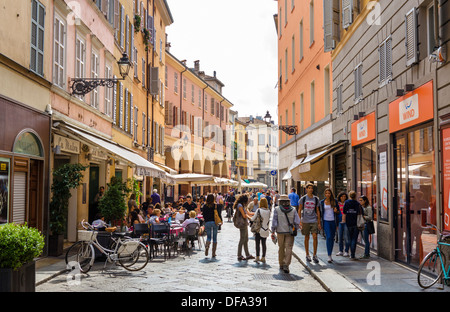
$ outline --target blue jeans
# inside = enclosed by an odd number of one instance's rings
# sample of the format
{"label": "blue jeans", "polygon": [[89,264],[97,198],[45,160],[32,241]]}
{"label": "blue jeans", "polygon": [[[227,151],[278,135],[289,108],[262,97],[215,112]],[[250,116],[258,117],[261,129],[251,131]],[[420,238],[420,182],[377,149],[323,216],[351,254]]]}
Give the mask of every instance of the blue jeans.
{"label": "blue jeans", "polygon": [[326,244],[327,248],[328,256],[331,256],[333,248],[336,231],[336,224],[334,220],[332,221],[326,221],[325,219],[324,224],[324,230],[326,238]]}
{"label": "blue jeans", "polygon": [[370,254],[370,246],[369,235],[367,225],[367,223],[366,222],[363,234],[363,236],[365,244],[365,256],[369,256]]}
{"label": "blue jeans", "polygon": [[344,242],[345,244],[345,252],[348,252],[350,247],[350,243],[348,229],[346,224],[344,223],[339,223],[338,233],[339,251],[342,252],[344,251]]}
{"label": "blue jeans", "polygon": [[209,221],[205,223],[205,228],[207,235],[207,241],[210,242],[211,242],[211,238],[212,236],[213,243],[217,243],[217,237],[218,227],[215,223],[215,221]]}
{"label": "blue jeans", "polygon": [[354,258],[355,256],[356,249],[358,236],[360,231],[359,230],[357,227],[358,226],[349,226],[348,229],[350,240],[350,245],[351,257]]}

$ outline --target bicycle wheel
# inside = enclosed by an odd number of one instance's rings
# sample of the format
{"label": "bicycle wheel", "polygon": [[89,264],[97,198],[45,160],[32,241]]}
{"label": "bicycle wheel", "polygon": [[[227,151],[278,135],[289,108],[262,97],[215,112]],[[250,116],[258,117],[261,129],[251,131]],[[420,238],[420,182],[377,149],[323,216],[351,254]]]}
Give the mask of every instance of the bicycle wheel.
{"label": "bicycle wheel", "polygon": [[[77,254],[81,244],[82,244],[82,241],[77,241],[68,249],[65,255],[65,263],[67,267],[67,269],[73,270],[74,268],[73,264],[77,261]],[[70,268],[69,266],[69,262],[71,266]]]}
{"label": "bicycle wheel", "polygon": [[76,257],[76,261],[80,270],[80,272],[85,273],[86,273],[91,269],[95,255],[93,246],[89,242],[81,241],[79,245],[78,243],[73,246],[71,246],[75,248],[73,252]]}
{"label": "bicycle wheel", "polygon": [[418,272],[418,283],[420,287],[426,289],[434,285],[437,281],[441,279],[443,275],[442,264],[441,266],[441,259],[445,263],[445,256],[442,252],[440,260],[437,250],[434,250],[428,254],[423,260],[419,267]]}
{"label": "bicycle wheel", "polygon": [[144,244],[137,241],[129,241],[124,243],[119,247],[118,254],[118,260],[121,265],[126,269],[130,271],[137,271],[143,269],[147,264],[149,260],[149,254],[147,249]]}

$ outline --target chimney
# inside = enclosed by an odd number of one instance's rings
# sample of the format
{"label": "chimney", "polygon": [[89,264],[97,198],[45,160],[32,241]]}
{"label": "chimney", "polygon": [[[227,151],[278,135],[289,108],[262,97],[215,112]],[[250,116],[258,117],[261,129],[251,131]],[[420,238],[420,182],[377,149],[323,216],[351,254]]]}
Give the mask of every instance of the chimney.
{"label": "chimney", "polygon": [[216,78],[216,71],[213,72],[214,78]]}
{"label": "chimney", "polygon": [[188,61],[184,60],[181,60],[183,61],[179,61],[185,66],[186,66],[186,62]]}
{"label": "chimney", "polygon": [[201,61],[197,60],[195,61],[194,62],[194,69],[196,73],[198,73],[200,69],[200,65],[199,62]]}

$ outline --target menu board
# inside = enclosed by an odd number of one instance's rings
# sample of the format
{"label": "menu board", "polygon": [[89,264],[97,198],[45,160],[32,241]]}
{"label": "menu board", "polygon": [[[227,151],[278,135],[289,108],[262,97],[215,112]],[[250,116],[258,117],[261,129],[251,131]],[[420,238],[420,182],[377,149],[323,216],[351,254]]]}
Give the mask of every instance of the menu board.
{"label": "menu board", "polygon": [[443,204],[444,230],[450,231],[450,128],[446,128],[442,130],[442,149],[443,169],[442,167],[443,173]]}

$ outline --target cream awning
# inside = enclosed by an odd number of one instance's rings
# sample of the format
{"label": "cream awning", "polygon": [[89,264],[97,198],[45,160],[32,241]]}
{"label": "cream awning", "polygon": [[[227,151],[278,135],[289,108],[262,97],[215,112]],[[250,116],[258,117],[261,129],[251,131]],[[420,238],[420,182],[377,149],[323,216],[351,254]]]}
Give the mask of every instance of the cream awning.
{"label": "cream awning", "polygon": [[123,160],[129,162],[135,166],[135,175],[140,176],[147,176],[156,177],[164,179],[166,178],[166,172],[144,158],[132,151],[112,141],[96,137],[83,131],[74,128],[66,124],[66,128],[75,134],[81,137],[92,144],[107,150],[111,154],[114,156],[117,156]]}

